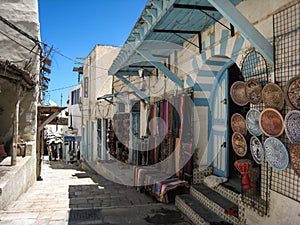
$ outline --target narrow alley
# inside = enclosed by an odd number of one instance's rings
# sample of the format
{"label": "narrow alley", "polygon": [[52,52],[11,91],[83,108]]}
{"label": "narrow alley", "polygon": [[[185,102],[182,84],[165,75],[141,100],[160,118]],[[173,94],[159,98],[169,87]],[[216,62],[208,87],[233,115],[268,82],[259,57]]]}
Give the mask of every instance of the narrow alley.
{"label": "narrow alley", "polygon": [[11,204],[4,210],[0,212],[0,224],[6,224],[11,225],[20,224],[25,225],[34,224],[86,224],[134,224],[138,225],[149,224],[173,224],[188,225],[192,224],[177,210],[173,204],[164,204],[155,202],[150,196],[140,193],[132,187],[128,187],[114,183],[91,171],[84,171],[77,166],[73,165],[66,165],[60,161],[52,161],[50,166],[48,163],[42,164],[42,181],[36,181],[33,186],[16,201]]}

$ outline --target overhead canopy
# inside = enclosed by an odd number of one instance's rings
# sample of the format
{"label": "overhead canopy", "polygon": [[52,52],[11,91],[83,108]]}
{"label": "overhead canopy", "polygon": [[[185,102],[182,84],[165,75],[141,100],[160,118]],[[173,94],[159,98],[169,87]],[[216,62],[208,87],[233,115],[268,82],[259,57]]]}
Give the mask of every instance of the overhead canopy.
{"label": "overhead canopy", "polygon": [[[246,29],[239,30],[256,48],[261,43],[268,44],[267,48],[258,49],[262,51],[267,51],[262,53],[272,63],[272,50],[271,46],[262,35],[257,35],[258,32],[251,23],[244,24],[245,20],[241,20],[242,16],[235,7],[242,0],[226,0],[227,5],[220,1],[218,5],[215,4],[216,1],[208,0],[171,0],[167,1],[155,0],[149,0],[146,5],[142,13],[118,55],[109,70],[109,75],[124,76],[136,76],[141,75],[139,70],[143,68],[143,75],[150,74],[151,71],[156,68],[160,70],[154,62],[160,62],[168,57],[177,50],[183,49],[183,44],[196,34],[198,34],[198,45],[191,43],[201,50],[201,32],[205,30],[215,23],[220,23],[223,27],[229,31],[229,34],[234,35],[234,28],[233,24],[237,27],[242,28],[246,26]],[[228,20],[223,24],[218,21],[223,17]],[[248,29],[247,26],[251,26],[251,34],[247,33]],[[232,6],[233,10],[228,11],[228,5]],[[217,10],[212,4],[217,6]],[[232,12],[230,16],[228,12]]]}
{"label": "overhead canopy", "polygon": [[52,121],[57,121],[57,125],[67,125],[65,120],[60,120],[57,116],[61,111],[67,108],[68,107],[50,106],[39,105],[38,108],[38,131],[41,131],[47,124],[51,124]]}
{"label": "overhead canopy", "polygon": [[22,69],[16,65],[6,60],[0,58],[0,77],[4,78],[5,79],[10,80],[14,82],[20,82],[20,84],[24,87],[28,89],[32,89],[35,85],[36,84],[31,77],[29,72],[26,71]]}

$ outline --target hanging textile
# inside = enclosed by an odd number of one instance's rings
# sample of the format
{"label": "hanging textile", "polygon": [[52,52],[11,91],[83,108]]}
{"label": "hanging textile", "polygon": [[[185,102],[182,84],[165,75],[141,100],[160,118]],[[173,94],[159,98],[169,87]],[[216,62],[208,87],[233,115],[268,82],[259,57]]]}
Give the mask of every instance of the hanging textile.
{"label": "hanging textile", "polygon": [[184,110],[185,96],[181,96],[180,98],[179,111],[180,122],[179,125],[179,137],[181,137],[183,132],[183,128],[184,116]]}
{"label": "hanging textile", "polygon": [[182,133],[182,141],[186,143],[190,142],[191,141],[191,137],[192,119],[192,101],[188,95],[184,95],[186,96],[183,96],[184,105],[183,112],[184,118],[183,116]]}
{"label": "hanging textile", "polygon": [[179,177],[180,175],[180,157],[181,149],[180,142],[180,138],[176,138],[175,141],[175,166],[176,176]]}
{"label": "hanging textile", "polygon": [[150,119],[151,123],[151,135],[154,136],[156,135],[156,117],[157,105],[155,104],[152,105],[151,120]]}
{"label": "hanging textile", "polygon": [[164,126],[164,135],[167,139],[168,135],[168,127],[169,123],[168,119],[169,113],[168,111],[169,109],[168,105],[169,107],[169,103],[166,99],[163,104],[164,106],[164,112],[163,116],[164,122],[165,123]]}
{"label": "hanging textile", "polygon": [[179,113],[180,102],[180,98],[178,97],[174,97],[174,102],[173,117],[173,121],[172,132],[175,137],[178,137],[179,124],[180,120]]}
{"label": "hanging textile", "polygon": [[160,117],[160,109],[161,111],[160,107],[160,103],[158,102],[154,105],[156,105],[156,119],[155,117],[156,124],[155,122],[156,128],[156,136],[159,136],[159,122],[158,118]]}
{"label": "hanging textile", "polygon": [[159,104],[160,111],[159,112],[159,133],[158,137],[159,136],[163,137],[164,135],[164,125],[163,121],[164,115],[164,103],[165,102],[161,101],[157,104]]}
{"label": "hanging textile", "polygon": [[174,136],[172,135],[173,123],[173,112],[174,114],[173,110],[174,108],[171,102],[168,101],[168,130],[167,128],[168,135]]}

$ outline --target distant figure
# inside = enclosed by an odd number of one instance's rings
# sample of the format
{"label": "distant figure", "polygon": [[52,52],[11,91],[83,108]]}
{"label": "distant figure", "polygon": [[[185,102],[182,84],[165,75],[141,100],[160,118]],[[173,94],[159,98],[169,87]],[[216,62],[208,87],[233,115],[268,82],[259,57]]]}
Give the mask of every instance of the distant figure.
{"label": "distant figure", "polygon": [[54,140],[51,144],[51,148],[52,154],[54,161],[56,161],[58,156],[57,152],[56,145],[54,142]]}

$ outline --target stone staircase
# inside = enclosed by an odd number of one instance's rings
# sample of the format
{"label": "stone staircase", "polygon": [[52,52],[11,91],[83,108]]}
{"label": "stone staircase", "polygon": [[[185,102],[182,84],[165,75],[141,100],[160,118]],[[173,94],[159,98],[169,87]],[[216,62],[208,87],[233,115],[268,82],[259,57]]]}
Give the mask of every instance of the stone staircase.
{"label": "stone staircase", "polygon": [[182,195],[177,195],[175,199],[175,203],[176,207],[184,213],[193,223],[197,225],[208,224],[232,224],[236,225],[239,224],[243,224],[244,220],[245,208],[241,203],[241,197],[240,190],[238,190],[236,185],[232,185],[231,183],[227,183],[223,185],[219,185],[213,188],[211,188],[205,185],[204,182],[205,177],[212,174],[212,169],[213,168],[209,167],[201,172],[194,168],[193,175],[193,183],[190,189],[190,193]]}
{"label": "stone staircase", "polygon": [[220,185],[215,188],[211,188],[202,183],[198,184],[193,184],[190,189],[190,193],[176,196],[175,204],[193,223],[197,225],[208,224],[241,224],[244,214],[243,209],[239,207],[239,203],[241,200],[241,196],[237,193],[224,186]]}

